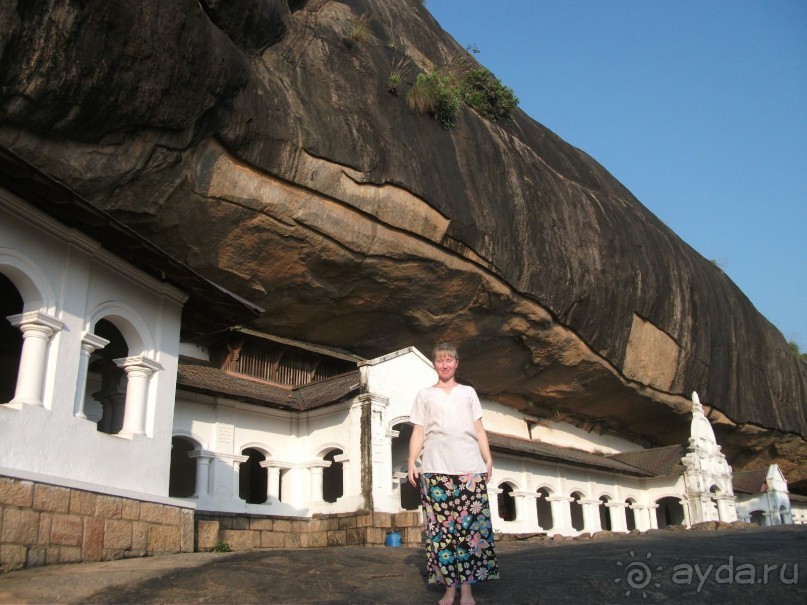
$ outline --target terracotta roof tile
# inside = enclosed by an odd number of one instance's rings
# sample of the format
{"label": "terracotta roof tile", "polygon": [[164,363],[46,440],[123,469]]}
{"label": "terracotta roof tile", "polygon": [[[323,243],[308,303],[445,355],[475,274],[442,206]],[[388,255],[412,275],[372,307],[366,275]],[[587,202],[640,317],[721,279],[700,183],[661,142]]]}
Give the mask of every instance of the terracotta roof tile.
{"label": "terracotta roof tile", "polygon": [[299,387],[290,388],[229,373],[199,361],[181,357],[178,367],[177,386],[214,395],[222,395],[260,405],[293,409],[300,411],[335,403],[347,396],[358,392],[361,386],[360,371],[356,370],[327,379]]}
{"label": "terracotta roof tile", "polygon": [[655,476],[668,476],[681,474],[683,470],[682,458],[686,453],[683,445],[673,445],[649,449],[633,452],[627,452],[610,455],[611,459],[633,466]]}
{"label": "terracotta roof tile", "polygon": [[535,458],[593,468],[624,474],[643,476],[649,476],[651,473],[613,459],[605,455],[592,453],[577,449],[559,446],[526,439],[513,437],[492,432],[488,432],[488,438],[492,449],[517,453]]}
{"label": "terracotta roof tile", "polygon": [[734,472],[732,476],[732,484],[735,492],[743,492],[752,494],[760,492],[763,485],[766,481],[768,468],[758,469]]}

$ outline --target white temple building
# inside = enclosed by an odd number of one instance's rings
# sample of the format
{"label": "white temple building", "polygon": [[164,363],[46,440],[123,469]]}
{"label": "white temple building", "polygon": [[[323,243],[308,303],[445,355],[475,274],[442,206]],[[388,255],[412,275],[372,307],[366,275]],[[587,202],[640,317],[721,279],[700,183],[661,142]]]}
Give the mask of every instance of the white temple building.
{"label": "white temple building", "polygon": [[[281,338],[244,327],[262,310],[213,284],[7,150],[0,148],[0,307],[6,320],[0,330],[0,571],[37,565],[211,549],[221,540],[238,549],[347,544],[381,545],[388,530],[402,530],[405,545],[421,543],[419,493],[405,482],[410,410],[418,390],[437,381],[429,359],[412,347],[370,360],[345,351]],[[484,419],[494,457],[493,478],[489,485],[495,530],[501,533],[578,535],[606,530],[617,532],[742,520],[764,525],[807,522],[807,499],[790,493],[779,467],[733,473],[694,394],[689,443],[649,449],[616,436],[593,434],[567,424],[538,419],[483,398]]]}

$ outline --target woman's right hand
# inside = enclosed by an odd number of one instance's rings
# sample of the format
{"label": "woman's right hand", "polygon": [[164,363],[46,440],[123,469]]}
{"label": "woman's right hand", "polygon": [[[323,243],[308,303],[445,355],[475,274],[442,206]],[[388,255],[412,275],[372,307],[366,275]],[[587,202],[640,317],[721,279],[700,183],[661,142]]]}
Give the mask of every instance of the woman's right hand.
{"label": "woman's right hand", "polygon": [[408,464],[408,472],[407,474],[409,482],[413,487],[418,488],[418,481],[420,472],[415,463],[410,461]]}

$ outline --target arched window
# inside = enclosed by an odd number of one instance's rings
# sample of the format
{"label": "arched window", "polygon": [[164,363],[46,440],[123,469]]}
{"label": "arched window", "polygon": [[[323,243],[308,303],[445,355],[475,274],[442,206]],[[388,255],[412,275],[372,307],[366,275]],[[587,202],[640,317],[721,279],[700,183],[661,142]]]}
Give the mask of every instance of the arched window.
{"label": "arched window", "polygon": [[255,504],[261,504],[266,502],[267,498],[267,489],[268,477],[267,470],[260,465],[260,462],[265,461],[266,457],[263,453],[256,449],[252,448],[247,448],[241,452],[242,455],[248,456],[248,460],[240,464],[239,471],[239,497],[248,503]]}
{"label": "arched window", "polygon": [[606,506],[609,500],[605,495],[599,498],[600,504],[598,505],[600,520],[600,525],[601,529],[609,531],[612,530],[611,520],[610,513],[610,509]]}
{"label": "arched window", "polygon": [[541,488],[536,491],[539,495],[536,503],[537,507],[538,522],[541,528],[545,530],[552,529],[554,524],[553,519],[551,503],[548,499],[550,496],[550,492],[545,488]]}
{"label": "arched window", "polygon": [[94,334],[109,341],[104,348],[94,351],[90,358],[87,382],[87,391],[92,399],[85,403],[85,412],[88,418],[97,421],[98,431],[110,434],[118,434],[123,426],[127,381],[126,372],[117,366],[113,359],[128,357],[129,349],[125,339],[116,326],[108,320],[102,319],[96,323]]}
{"label": "arched window", "polygon": [[661,529],[673,525],[684,525],[684,511],[679,499],[675,497],[665,497],[657,500],[656,504],[658,505],[656,509],[657,527]]}
{"label": "arched window", "polygon": [[[392,463],[393,471],[397,470],[404,473],[408,472],[408,449],[412,431],[412,425],[408,422],[396,424],[392,429],[398,432],[398,436],[393,438],[391,443],[392,455]],[[400,506],[405,510],[417,510],[421,503],[419,488],[413,487],[405,477],[400,484]]]}
{"label": "arched window", "polygon": [[709,491],[712,495],[711,500],[711,505],[713,510],[716,514],[718,520],[723,521],[721,508],[718,505],[718,497],[722,495],[722,490],[716,485],[712,485]]}
{"label": "arched window", "polygon": [[759,526],[765,526],[765,516],[763,510],[755,510],[751,512],[750,518],[750,522],[755,524]]}
{"label": "arched window", "polygon": [[188,454],[195,450],[195,444],[187,438],[177,436],[172,438],[172,444],[170,468],[169,483],[169,497],[189,498],[194,495],[196,490],[196,466],[197,462],[189,457]]}
{"label": "arched window", "polygon": [[581,531],[585,528],[585,525],[583,511],[583,507],[580,501],[584,496],[579,492],[575,492],[571,494],[573,500],[570,504],[571,521],[573,529]]}
{"label": "arched window", "polygon": [[23,309],[23,299],[14,284],[4,274],[0,273],[0,403],[7,403],[14,398],[23,343],[23,337],[21,331],[5,319],[10,316],[22,313]]}
{"label": "arched window", "polygon": [[343,451],[339,449],[331,450],[331,451],[324,456],[324,461],[330,461],[331,465],[323,469],[323,499],[325,502],[334,503],[344,494],[344,487],[343,464],[335,460],[336,457],[342,455]]}
{"label": "arched window", "polygon": [[635,503],[635,499],[630,498],[626,500],[627,506],[625,510],[626,518],[626,527],[628,531],[636,530],[636,522],[635,509],[631,508]]}
{"label": "arched window", "polygon": [[499,515],[500,518],[505,521],[514,521],[516,518],[516,506],[515,499],[512,494],[513,490],[513,486],[508,483],[503,483],[498,486],[501,491],[497,496]]}

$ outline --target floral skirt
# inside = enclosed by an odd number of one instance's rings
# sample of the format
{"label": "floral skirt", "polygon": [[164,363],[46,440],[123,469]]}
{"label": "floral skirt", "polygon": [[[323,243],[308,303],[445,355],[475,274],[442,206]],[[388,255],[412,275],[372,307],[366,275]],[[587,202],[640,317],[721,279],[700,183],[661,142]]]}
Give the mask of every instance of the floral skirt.
{"label": "floral skirt", "polygon": [[455,587],[459,584],[499,578],[494,548],[494,537],[491,522],[491,516],[485,480],[481,474],[453,475],[422,473],[421,478],[421,497],[426,517],[427,551],[427,564],[429,583]]}

